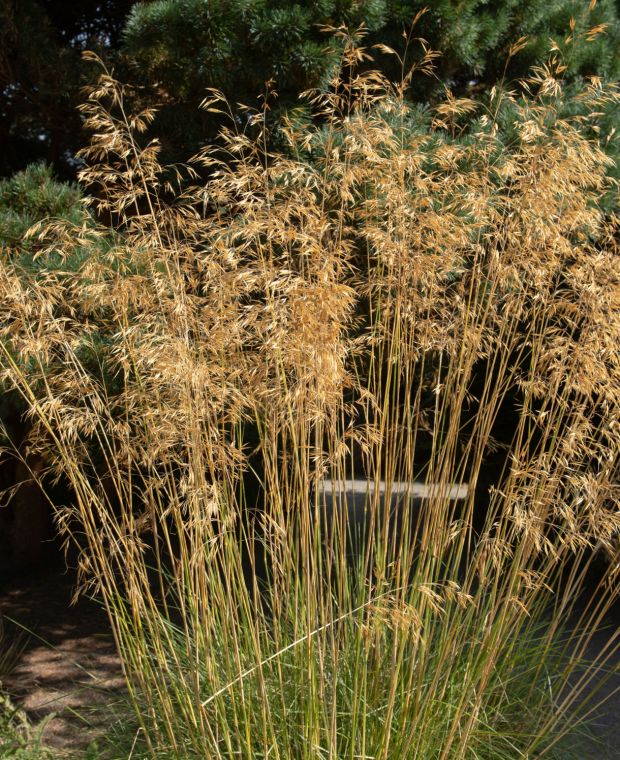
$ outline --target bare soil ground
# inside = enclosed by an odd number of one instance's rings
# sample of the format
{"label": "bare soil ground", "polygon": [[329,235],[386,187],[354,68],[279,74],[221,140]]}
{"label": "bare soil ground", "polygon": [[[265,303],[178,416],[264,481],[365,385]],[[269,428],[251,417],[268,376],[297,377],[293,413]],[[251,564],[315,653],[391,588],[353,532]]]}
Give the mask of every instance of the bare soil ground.
{"label": "bare soil ground", "polygon": [[14,580],[0,591],[0,608],[5,618],[11,618],[33,633],[27,634],[24,650],[13,672],[4,684],[17,704],[22,707],[33,722],[47,721],[41,738],[48,744],[60,750],[61,757],[80,756],[89,744],[106,731],[105,705],[111,703],[123,687],[121,669],[105,614],[94,602],[83,600],[71,607],[72,578],[54,571],[45,574]]}

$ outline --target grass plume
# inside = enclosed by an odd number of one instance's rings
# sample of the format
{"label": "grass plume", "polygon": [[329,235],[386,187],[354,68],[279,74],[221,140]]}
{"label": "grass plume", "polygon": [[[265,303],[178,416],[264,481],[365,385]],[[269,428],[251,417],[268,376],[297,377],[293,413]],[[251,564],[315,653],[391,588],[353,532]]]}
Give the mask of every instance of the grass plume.
{"label": "grass plume", "polygon": [[[551,757],[564,734],[579,720],[580,691],[613,654],[614,645],[582,673],[582,652],[617,596],[620,387],[620,274],[616,218],[603,213],[598,199],[611,191],[607,158],[590,128],[616,92],[594,80],[580,91],[578,116],[559,117],[562,65],[556,61],[534,71],[521,96],[499,86],[485,105],[448,96],[427,119],[411,109],[403,93],[373,71],[356,72],[369,55],[351,38],[345,48],[342,71],[325,92],[307,94],[317,119],[313,126],[293,114],[281,128],[286,151],[269,151],[265,132],[268,101],[182,168],[159,166],[157,145],[143,140],[153,113],[128,114],[125,89],[105,70],[82,109],[93,136],[81,182],[95,188],[99,210],[112,218],[117,234],[85,224],[46,226],[37,256],[71,257],[77,249],[91,251],[76,271],[56,266],[31,277],[9,253],[0,260],[1,377],[23,395],[33,427],[32,445],[46,461],[48,475],[69,481],[76,502],[57,513],[68,538],[79,546],[83,581],[95,586],[109,613],[147,756],[187,758],[472,758]],[[336,492],[351,478],[367,482],[363,539],[355,552],[344,495],[327,504],[325,482]],[[606,570],[595,593],[579,609],[580,625],[567,630],[595,552],[606,554]],[[485,469],[491,453],[504,465],[490,492]],[[204,107],[226,111],[226,103],[213,91]],[[449,498],[452,485],[467,486],[464,502]],[[427,49],[417,67],[430,70],[435,53]],[[429,486],[421,499],[411,489],[417,480]],[[498,126],[511,121],[511,139]],[[398,500],[398,519],[386,506]]]}

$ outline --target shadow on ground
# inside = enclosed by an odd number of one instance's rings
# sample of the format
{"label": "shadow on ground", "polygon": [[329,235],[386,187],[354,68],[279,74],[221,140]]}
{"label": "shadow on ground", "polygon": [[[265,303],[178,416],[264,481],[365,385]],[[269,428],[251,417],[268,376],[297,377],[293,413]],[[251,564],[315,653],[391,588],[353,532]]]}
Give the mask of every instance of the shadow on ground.
{"label": "shadow on ground", "polygon": [[123,688],[121,668],[104,610],[86,598],[71,606],[72,578],[54,571],[6,582],[0,590],[0,610],[5,618],[12,619],[29,632],[26,636],[24,649],[15,668],[4,685],[16,702],[34,723],[47,719],[41,738],[49,745],[61,750],[63,757],[83,749],[106,732],[105,711],[95,709],[115,700]]}

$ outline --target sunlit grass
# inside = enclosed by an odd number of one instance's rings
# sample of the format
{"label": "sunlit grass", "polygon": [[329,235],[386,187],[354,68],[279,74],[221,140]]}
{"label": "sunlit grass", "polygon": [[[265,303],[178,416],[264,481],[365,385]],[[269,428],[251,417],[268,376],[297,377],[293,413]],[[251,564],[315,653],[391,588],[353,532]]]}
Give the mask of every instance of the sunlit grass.
{"label": "sunlit grass", "polygon": [[[321,127],[285,123],[286,154],[266,152],[265,111],[250,115],[245,133],[233,128],[178,172],[158,166],[158,145],[141,143],[152,114],[127,115],[124,89],[105,71],[83,109],[93,140],[82,177],[122,235],[105,248],[105,230],[55,225],[44,231],[39,257],[92,245],[94,253],[76,273],[55,269],[31,279],[11,256],[1,258],[2,376],[23,394],[33,421],[33,444],[49,464],[48,473],[70,482],[76,505],[59,511],[59,524],[79,547],[82,579],[96,588],[110,616],[138,725],[131,751],[159,758],[483,759],[553,757],[559,740],[579,723],[579,690],[568,686],[588,642],[616,597],[618,432],[620,420],[620,281],[615,224],[597,206],[608,186],[606,154],[586,130],[603,101],[617,96],[594,81],[578,95],[588,116],[559,120],[560,65],[535,70],[522,99],[499,87],[487,108],[448,96],[425,126],[416,126],[401,87],[393,87],[375,72],[353,73],[365,54],[354,39],[347,44],[342,76],[311,100]],[[345,509],[324,518],[324,486],[356,478],[368,482],[363,538],[354,552]],[[577,629],[569,626],[595,551],[607,554],[606,574],[586,604]],[[487,455],[497,449],[506,453],[503,472],[489,495],[481,486]],[[395,483],[400,491],[400,539],[387,509]],[[514,121],[515,141],[505,145],[495,124],[508,113]],[[514,419],[509,440],[497,440],[498,418],[508,410]],[[401,487],[418,480],[429,486],[423,498],[408,498]],[[227,109],[215,91],[204,107]],[[614,645],[588,671],[592,676],[614,652]],[[418,66],[430,70],[434,53],[428,50]],[[461,486],[466,498],[451,498],[451,489]]]}

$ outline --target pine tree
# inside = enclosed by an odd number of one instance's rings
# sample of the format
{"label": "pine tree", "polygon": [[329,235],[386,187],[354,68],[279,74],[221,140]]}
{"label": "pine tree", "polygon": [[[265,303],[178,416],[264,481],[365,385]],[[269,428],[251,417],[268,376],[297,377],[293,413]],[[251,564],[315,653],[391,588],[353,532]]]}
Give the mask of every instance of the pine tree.
{"label": "pine tree", "polygon": [[[288,109],[298,103],[299,92],[324,84],[339,62],[339,42],[333,28],[344,25],[353,30],[364,24],[368,32],[367,45],[387,44],[405,60],[405,67],[420,54],[419,43],[406,40],[413,19],[427,4],[422,0],[312,0],[304,3],[287,0],[159,0],[134,4],[123,34],[125,56],[130,68],[130,79],[146,86],[142,96],[159,106],[158,133],[163,143],[165,159],[182,159],[217,132],[222,123],[209,114],[198,114],[197,107],[209,88],[221,89],[232,103],[256,104],[269,79],[278,94],[276,108]],[[441,52],[434,78],[420,77],[412,82],[410,97],[423,103],[434,98],[447,86],[454,92],[479,97],[504,76],[511,80],[526,76],[531,66],[544,60],[554,42],[569,65],[565,76],[575,79],[591,74],[614,80],[620,72],[620,25],[615,0],[588,3],[581,0],[505,0],[490,5],[487,0],[438,0],[419,20],[411,36],[424,38],[430,47]],[[382,55],[378,62],[396,81],[402,76],[403,66],[393,58]],[[603,32],[587,45],[575,45],[575,40],[596,26]],[[527,41],[515,56],[508,56],[511,45],[527,35]],[[244,116],[235,114],[241,125]],[[571,19],[576,21],[571,34]]]}
{"label": "pine tree", "polygon": [[77,108],[82,99],[81,89],[91,77],[80,56],[82,49],[96,49],[111,56],[118,45],[119,36],[126,16],[132,4],[131,0],[83,0],[73,3],[61,3],[54,0],[1,0],[0,5],[0,141],[4,149],[0,154],[0,177],[24,169],[28,163],[42,160],[53,165],[56,173],[64,179],[74,179],[77,167],[73,157],[85,140]]}

